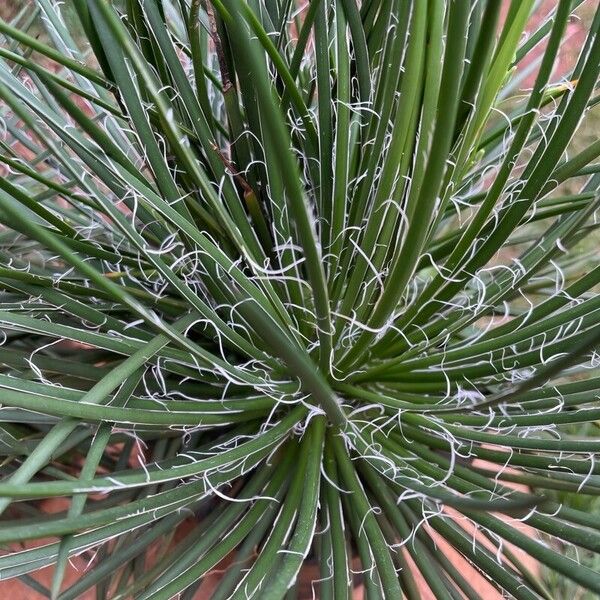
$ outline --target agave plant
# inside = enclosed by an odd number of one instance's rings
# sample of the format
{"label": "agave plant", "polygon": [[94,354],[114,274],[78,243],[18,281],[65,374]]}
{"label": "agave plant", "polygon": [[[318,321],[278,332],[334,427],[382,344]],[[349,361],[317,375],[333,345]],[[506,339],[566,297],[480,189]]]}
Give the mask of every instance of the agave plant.
{"label": "agave plant", "polygon": [[[74,0],[70,3],[36,0],[0,26],[0,92],[3,127],[0,190],[1,466],[0,579],[16,577],[51,598],[76,599],[94,587],[98,598],[291,598],[311,589],[318,598],[347,599],[361,587],[367,599],[486,597],[462,565],[468,563],[498,594],[518,598],[552,598],[530,561],[599,594],[600,575],[576,557],[600,551],[600,518],[561,501],[557,493],[600,496],[600,441],[581,432],[599,420],[600,267],[594,241],[600,197],[600,141],[573,153],[571,141],[584,115],[598,103],[600,9],[596,12],[571,72],[555,74],[555,65],[577,0],[558,0],[547,17],[531,26],[535,0],[310,0]],[[69,560],[78,555],[90,564],[66,587]],[[52,565],[51,590],[41,585],[33,572]],[[47,513],[51,498],[62,498],[63,512]],[[204,585],[216,567],[223,572],[209,592]]]}

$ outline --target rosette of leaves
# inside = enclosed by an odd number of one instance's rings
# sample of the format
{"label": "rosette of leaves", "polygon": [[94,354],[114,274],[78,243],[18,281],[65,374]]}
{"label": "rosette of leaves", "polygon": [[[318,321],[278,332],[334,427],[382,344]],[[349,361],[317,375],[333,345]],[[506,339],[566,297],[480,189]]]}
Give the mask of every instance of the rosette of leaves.
{"label": "rosette of leaves", "polygon": [[[1,527],[0,578],[18,577],[42,593],[67,600],[95,587],[98,598],[191,599],[216,566],[229,562],[210,598],[292,598],[311,564],[314,591],[321,598],[347,599],[359,583],[368,599],[420,598],[427,586],[437,599],[478,598],[472,579],[437,544],[443,539],[502,594],[520,599],[553,597],[518,553],[598,594],[600,575],[561,548],[600,551],[599,517],[554,500],[558,493],[600,495],[600,440],[577,433],[600,418],[598,360],[600,300],[597,240],[600,141],[572,151],[570,143],[581,121],[598,103],[600,11],[596,12],[571,72],[556,76],[555,66],[576,1],[561,0],[533,27],[534,0],[311,0],[76,0],[66,4],[37,0],[0,25],[0,91],[2,118],[0,201],[0,317]],[[63,583],[69,560],[79,554],[90,564],[68,588]],[[51,590],[37,582],[34,571],[53,565]],[[48,515],[43,501],[63,497],[64,512]]]}

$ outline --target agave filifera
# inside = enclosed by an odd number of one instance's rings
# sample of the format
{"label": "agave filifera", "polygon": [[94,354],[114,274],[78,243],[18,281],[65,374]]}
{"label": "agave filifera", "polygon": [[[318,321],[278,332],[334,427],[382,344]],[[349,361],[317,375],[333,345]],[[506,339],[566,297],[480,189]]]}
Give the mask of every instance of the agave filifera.
{"label": "agave filifera", "polygon": [[[293,0],[77,0],[66,4],[80,31],[71,35],[58,2],[36,0],[0,27],[0,94],[4,129],[0,159],[6,174],[0,182],[1,396],[1,543],[56,537],[57,541],[0,556],[0,577],[21,577],[43,567],[55,564],[51,595],[67,600],[96,585],[97,597],[191,598],[209,572],[225,558],[234,562],[210,597],[283,599],[306,561],[317,561],[319,598],[348,598],[358,570],[368,598],[418,598],[423,591],[419,571],[436,598],[480,597],[464,573],[435,545],[441,537],[467,559],[494,588],[517,598],[553,597],[513,551],[518,546],[539,563],[600,594],[599,573],[562,554],[558,542],[596,553],[600,548],[599,519],[554,501],[556,491],[600,495],[599,440],[577,436],[577,425],[599,420],[597,361],[600,268],[585,236],[594,232],[600,196],[599,141],[574,154],[566,151],[584,114],[596,104],[600,54],[600,9],[593,17],[577,63],[567,77],[553,78],[553,69],[575,1],[564,0],[524,38],[535,0],[314,0],[307,4]],[[93,559],[78,581],[61,592],[68,558],[80,553]],[[39,510],[39,499],[68,497],[67,512],[50,517]],[[173,532],[185,521],[187,536],[172,545]],[[538,63],[528,59],[540,43],[546,46]],[[531,89],[520,91],[531,70],[536,72]]]}

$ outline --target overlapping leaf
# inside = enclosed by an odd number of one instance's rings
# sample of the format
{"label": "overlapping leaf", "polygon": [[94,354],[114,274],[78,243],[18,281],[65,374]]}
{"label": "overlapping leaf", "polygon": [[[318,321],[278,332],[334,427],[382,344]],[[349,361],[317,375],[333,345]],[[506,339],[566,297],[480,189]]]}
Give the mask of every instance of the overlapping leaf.
{"label": "overlapping leaf", "polygon": [[[19,577],[53,598],[74,599],[93,586],[102,598],[206,598],[208,576],[223,560],[232,563],[209,597],[279,599],[298,590],[309,565],[318,566],[313,585],[321,598],[345,598],[361,583],[368,598],[420,598],[424,582],[437,598],[480,597],[460,567],[437,547],[441,538],[477,569],[491,587],[517,598],[552,597],[514,548],[594,593],[600,593],[598,572],[560,552],[565,543],[593,555],[600,552],[598,517],[556,501],[557,492],[600,496],[599,442],[576,431],[600,421],[597,231],[600,142],[572,152],[572,140],[598,103],[600,10],[595,10],[574,68],[557,76],[556,64],[571,15],[583,2],[561,0],[532,32],[533,0],[449,0],[314,0],[307,5],[289,0],[78,0],[66,6],[38,0],[11,21],[0,21],[0,91],[2,119],[0,202],[0,331],[0,448],[3,453],[0,540],[10,551],[0,557],[0,578]],[[70,587],[62,585],[69,559],[77,554],[89,558],[90,568]],[[48,517],[39,500],[66,497],[66,512]],[[52,588],[46,591],[28,575],[54,564]],[[15,551],[15,543],[50,537],[56,540]],[[531,51],[543,43],[542,59],[531,61]]]}

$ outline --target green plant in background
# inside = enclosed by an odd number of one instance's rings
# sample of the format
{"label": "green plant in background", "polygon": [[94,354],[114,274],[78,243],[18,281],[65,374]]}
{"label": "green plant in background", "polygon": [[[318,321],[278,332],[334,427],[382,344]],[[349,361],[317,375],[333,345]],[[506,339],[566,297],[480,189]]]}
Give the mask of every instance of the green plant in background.
{"label": "green plant in background", "polygon": [[[577,0],[559,0],[550,18],[524,38],[535,0],[513,0],[504,15],[501,0],[315,0],[305,4],[291,0],[73,0],[83,36],[69,34],[58,2],[39,0],[0,26],[0,92],[3,127],[0,160],[6,176],[0,180],[0,317],[1,527],[0,578],[18,577],[53,598],[74,599],[93,586],[99,598],[192,598],[208,573],[225,558],[231,561],[211,598],[291,598],[310,563],[319,598],[348,598],[359,579],[369,599],[420,598],[419,572],[437,599],[479,598],[468,576],[436,546],[442,537],[504,594],[518,598],[554,597],[513,550],[518,547],[541,565],[598,595],[600,575],[582,560],[600,551],[599,515],[562,503],[563,495],[600,496],[600,441],[577,426],[600,420],[598,362],[600,265],[580,245],[598,226],[600,141],[572,155],[568,146],[583,116],[598,103],[600,9],[596,13],[572,74],[556,81],[552,70]],[[546,44],[533,87],[523,96],[519,67],[540,44]],[[90,556],[90,567],[66,590],[62,584],[70,556]],[[40,511],[40,498],[68,497],[67,511],[51,516]],[[27,574],[54,564],[51,591]],[[14,543],[44,539],[41,545],[18,550]],[[174,543],[172,534],[184,522],[185,537]],[[561,195],[565,182],[577,193]]]}

